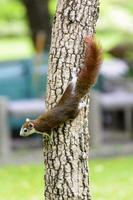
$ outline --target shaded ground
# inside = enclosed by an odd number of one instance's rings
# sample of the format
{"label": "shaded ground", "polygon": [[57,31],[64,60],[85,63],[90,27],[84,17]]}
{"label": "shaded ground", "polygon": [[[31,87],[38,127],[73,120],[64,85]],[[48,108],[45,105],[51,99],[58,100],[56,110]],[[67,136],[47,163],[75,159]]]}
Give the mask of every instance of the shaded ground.
{"label": "shaded ground", "polygon": [[[0,154],[0,165],[13,164],[24,164],[22,163],[31,164],[39,164],[43,162],[43,157],[42,142],[41,138],[38,138],[38,141],[37,139],[21,140],[15,140],[14,139],[12,147],[13,145],[12,151],[10,154],[5,157],[2,157]],[[120,156],[133,155],[133,142],[123,142],[125,143],[115,144],[108,144],[108,143],[98,147],[90,147],[90,158],[107,158],[116,156]]]}

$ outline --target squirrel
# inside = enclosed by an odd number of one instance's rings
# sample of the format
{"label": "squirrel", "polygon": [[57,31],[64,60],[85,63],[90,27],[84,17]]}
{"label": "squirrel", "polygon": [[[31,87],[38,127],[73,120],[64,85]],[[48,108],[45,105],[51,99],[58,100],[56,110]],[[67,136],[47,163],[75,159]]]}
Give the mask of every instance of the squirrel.
{"label": "squirrel", "polygon": [[72,74],[72,79],[70,80],[66,89],[58,103],[51,109],[45,112],[35,120],[26,119],[26,121],[22,126],[20,133],[21,136],[27,136],[32,134],[35,133],[43,134],[44,135],[49,136],[51,131],[55,128],[56,128],[61,124],[67,121],[68,120],[72,120],[76,118],[82,108],[86,106],[85,102],[81,102],[81,99],[85,96],[92,85],[94,85],[97,79],[100,67],[102,60],[102,51],[100,46],[93,37],[89,36],[86,36],[84,40],[85,44],[85,58],[84,65],[79,72],[76,73],[74,70]]}

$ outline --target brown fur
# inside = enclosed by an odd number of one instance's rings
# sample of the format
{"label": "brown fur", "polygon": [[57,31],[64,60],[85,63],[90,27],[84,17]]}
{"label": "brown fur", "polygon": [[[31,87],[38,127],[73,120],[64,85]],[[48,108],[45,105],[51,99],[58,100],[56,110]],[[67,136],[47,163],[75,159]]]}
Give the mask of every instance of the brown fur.
{"label": "brown fur", "polygon": [[76,94],[77,94],[79,99],[80,99],[87,93],[91,86],[95,84],[97,79],[100,67],[102,60],[102,51],[100,45],[96,42],[94,38],[87,36],[85,39],[86,50],[85,53],[85,61],[84,66],[81,70],[78,76],[77,84],[76,89]]}
{"label": "brown fur", "polygon": [[[73,119],[78,115],[79,111],[78,107],[81,100],[86,94],[92,85],[95,84],[98,74],[100,66],[102,59],[102,54],[100,46],[96,43],[95,39],[89,36],[88,35],[85,39],[86,50],[85,53],[85,62],[83,67],[77,76],[79,76],[78,77],[74,91],[73,90],[73,84],[70,82],[60,100],[55,107],[43,114],[38,118],[35,120],[31,120],[31,121],[34,125],[35,129],[40,132],[45,132],[49,133],[53,128],[55,128],[69,119]],[[26,122],[24,126],[24,127],[28,128],[28,123],[30,122]]]}

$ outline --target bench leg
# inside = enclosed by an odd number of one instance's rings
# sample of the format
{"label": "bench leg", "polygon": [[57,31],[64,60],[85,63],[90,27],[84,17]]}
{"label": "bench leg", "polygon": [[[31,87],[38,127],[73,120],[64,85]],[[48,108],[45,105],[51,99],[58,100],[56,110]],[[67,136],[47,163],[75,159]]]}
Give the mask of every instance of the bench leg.
{"label": "bench leg", "polygon": [[127,107],[126,109],[125,107],[125,127],[128,139],[132,139],[132,108],[131,107]]}
{"label": "bench leg", "polygon": [[98,92],[92,91],[90,97],[91,97],[90,100],[91,98],[90,105],[90,111],[89,115],[90,121],[90,128],[92,144],[94,147],[98,147],[102,145],[103,141],[103,137],[102,120],[101,111],[100,98],[100,94]]}
{"label": "bench leg", "polygon": [[0,156],[4,158],[5,160],[6,158],[9,154],[11,152],[11,148],[10,131],[8,121],[8,102],[6,98],[4,97],[0,97]]}

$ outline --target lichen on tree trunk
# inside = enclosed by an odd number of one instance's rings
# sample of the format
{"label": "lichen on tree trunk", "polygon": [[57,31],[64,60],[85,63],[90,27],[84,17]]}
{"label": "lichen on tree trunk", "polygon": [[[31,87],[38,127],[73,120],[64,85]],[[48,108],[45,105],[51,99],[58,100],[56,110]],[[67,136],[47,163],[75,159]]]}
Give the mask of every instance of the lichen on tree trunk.
{"label": "lichen on tree trunk", "polygon": [[[63,124],[57,129],[53,131],[53,138],[47,149],[44,137],[44,156],[46,173],[45,178],[45,200],[90,200],[88,163],[89,143],[88,120],[88,108],[81,110],[81,112],[74,121],[69,121]],[[48,85],[47,96],[47,105],[49,109],[54,106],[60,98],[68,83],[69,79],[71,75],[71,72],[74,67],[77,69],[83,66],[84,58],[84,45],[83,40],[86,35],[93,35],[95,31],[95,27],[98,16],[99,4],[98,0],[58,0],[57,8],[56,13],[53,24],[51,46],[49,60]],[[89,102],[89,94],[84,98]]]}

